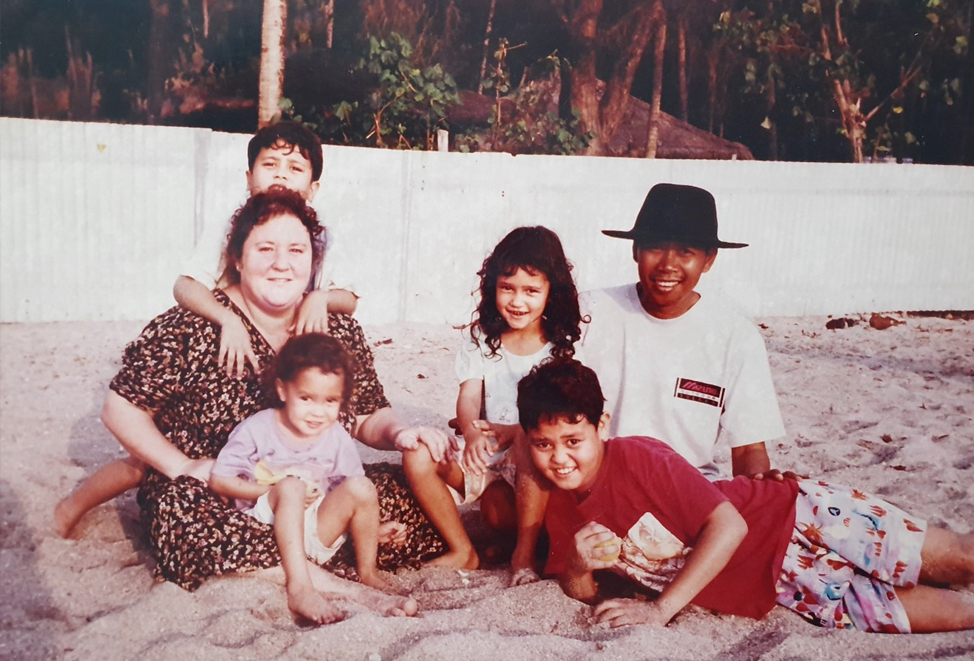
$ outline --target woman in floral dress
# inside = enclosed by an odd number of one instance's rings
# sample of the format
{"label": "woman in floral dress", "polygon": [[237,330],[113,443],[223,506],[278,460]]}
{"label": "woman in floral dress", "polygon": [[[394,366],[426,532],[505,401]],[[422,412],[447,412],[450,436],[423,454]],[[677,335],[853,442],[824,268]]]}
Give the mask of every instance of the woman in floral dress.
{"label": "woman in floral dress", "polygon": [[[160,576],[191,591],[213,575],[275,567],[281,562],[272,529],[227,505],[207,487],[208,471],[232,429],[243,419],[270,405],[259,375],[249,368],[242,378],[231,377],[218,364],[219,327],[177,306],[152,320],[139,337],[125,349],[122,368],[113,379],[103,409],[103,421],[124,447],[149,467],[137,496]],[[234,215],[225,258],[233,285],[214,292],[218,301],[240,317],[251,336],[252,347],[263,371],[287,339],[313,267],[320,261],[323,251],[316,215],[296,194],[285,191],[255,195]],[[409,448],[421,442],[442,448],[448,440],[441,430],[403,426],[389,407],[361,327],[349,316],[337,314],[329,316],[329,332],[344,343],[356,366],[354,394],[339,419],[357,440],[379,449]],[[382,520],[397,520],[407,525],[408,540],[403,546],[379,546],[379,568],[386,570],[415,565],[444,552],[443,542],[417,506],[398,464],[366,464],[366,474],[376,483]],[[330,568],[339,575],[354,576],[353,555],[339,553]],[[323,571],[328,590],[349,590]]]}

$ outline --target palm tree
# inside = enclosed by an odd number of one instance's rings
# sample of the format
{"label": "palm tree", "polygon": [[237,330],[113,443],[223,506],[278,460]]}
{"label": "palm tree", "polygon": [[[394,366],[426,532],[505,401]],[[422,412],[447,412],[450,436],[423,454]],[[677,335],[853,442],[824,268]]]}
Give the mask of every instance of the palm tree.
{"label": "palm tree", "polygon": [[262,22],[258,109],[258,128],[263,127],[272,122],[279,112],[279,105],[282,94],[285,64],[285,30],[287,11],[287,0],[264,0]]}

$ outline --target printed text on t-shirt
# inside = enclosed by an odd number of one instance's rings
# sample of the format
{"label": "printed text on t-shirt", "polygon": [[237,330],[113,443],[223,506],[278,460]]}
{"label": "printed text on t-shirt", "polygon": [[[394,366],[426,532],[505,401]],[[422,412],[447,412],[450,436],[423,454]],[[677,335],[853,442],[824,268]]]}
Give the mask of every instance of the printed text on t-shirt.
{"label": "printed text on t-shirt", "polygon": [[723,400],[725,389],[719,386],[705,383],[700,381],[684,378],[678,378],[676,384],[674,395],[675,397],[708,404],[717,407],[722,407]]}

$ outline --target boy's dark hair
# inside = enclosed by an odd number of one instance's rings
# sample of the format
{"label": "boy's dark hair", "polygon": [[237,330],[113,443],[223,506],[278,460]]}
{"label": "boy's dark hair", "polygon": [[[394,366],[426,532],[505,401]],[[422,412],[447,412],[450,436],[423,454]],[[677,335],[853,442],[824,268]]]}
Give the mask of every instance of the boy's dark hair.
{"label": "boy's dark hair", "polygon": [[533,275],[541,272],[547,279],[550,287],[541,323],[545,339],[553,344],[552,355],[558,357],[571,357],[574,353],[574,344],[580,339],[580,324],[588,318],[582,319],[579,308],[577,291],[571,272],[573,267],[567,259],[557,234],[544,227],[518,227],[506,235],[484,261],[478,273],[480,277],[479,293],[480,301],[472,320],[474,342],[482,339],[488,348],[490,356],[495,356],[501,344],[501,334],[508,328],[496,305],[496,285],[499,277],[512,275],[520,268]]}
{"label": "boy's dark hair", "polygon": [[306,333],[289,338],[272,363],[264,372],[262,376],[265,393],[269,394],[276,407],[284,405],[277,396],[276,381],[291,382],[305,369],[318,368],[324,373],[343,376],[342,403],[343,409],[350,401],[354,385],[354,373],[352,363],[342,343],[330,335],[319,333]]}
{"label": "boy's dark hair", "polygon": [[251,196],[235,213],[231,220],[224,253],[225,272],[222,277],[232,284],[239,283],[240,275],[236,267],[242,256],[244,244],[255,227],[281,215],[292,215],[298,218],[309,232],[312,248],[312,274],[316,273],[323,257],[326,246],[324,228],[319,224],[316,212],[306,202],[299,193],[285,189],[274,189],[269,191]]}
{"label": "boy's dark hair", "polygon": [[319,181],[323,170],[322,143],[316,134],[301,123],[289,121],[283,121],[260,128],[248,143],[248,170],[252,172],[256,159],[262,150],[276,147],[280,148],[289,147],[295,149],[311,163],[312,169],[312,181]]}
{"label": "boy's dark hair", "polygon": [[520,425],[526,432],[537,428],[541,422],[564,418],[574,423],[584,418],[594,425],[598,426],[604,410],[604,398],[596,373],[573,358],[547,360],[532,369],[518,384],[517,402]]}

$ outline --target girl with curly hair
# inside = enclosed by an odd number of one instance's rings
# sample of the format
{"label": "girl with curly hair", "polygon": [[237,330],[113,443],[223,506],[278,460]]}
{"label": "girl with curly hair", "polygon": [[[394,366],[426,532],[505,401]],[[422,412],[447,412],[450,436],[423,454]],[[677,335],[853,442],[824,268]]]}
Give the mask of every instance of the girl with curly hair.
{"label": "girl with curly hair", "polygon": [[471,569],[480,566],[479,557],[461,523],[457,507],[480,500],[481,512],[488,527],[511,537],[516,530],[515,499],[516,468],[512,449],[520,435],[516,402],[517,384],[534,366],[552,357],[571,357],[580,335],[581,316],[572,271],[557,234],[544,227],[519,227],[503,238],[480,268],[479,303],[455,361],[460,388],[457,403],[457,425],[459,438],[452,456],[437,460],[424,445],[403,454],[404,466],[413,491],[432,522],[447,542],[450,550],[429,564]]}

